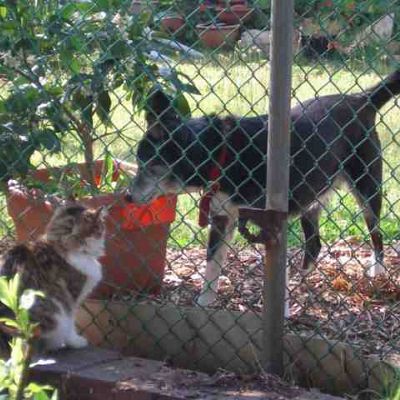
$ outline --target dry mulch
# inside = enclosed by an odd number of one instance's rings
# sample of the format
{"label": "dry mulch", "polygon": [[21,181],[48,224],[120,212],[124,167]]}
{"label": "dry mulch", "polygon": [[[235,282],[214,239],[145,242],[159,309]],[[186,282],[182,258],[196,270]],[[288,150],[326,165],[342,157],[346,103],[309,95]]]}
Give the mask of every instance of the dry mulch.
{"label": "dry mulch", "polygon": [[[289,283],[291,316],[287,322],[287,331],[294,333],[312,333],[319,337],[347,342],[355,346],[364,354],[384,356],[393,356],[400,353],[400,255],[393,244],[385,248],[385,266],[388,272],[386,276],[368,277],[365,272],[368,266],[371,250],[369,244],[363,244],[351,239],[343,240],[322,249],[317,268],[305,277],[299,273],[301,262],[301,251],[294,249],[289,250],[290,279]],[[212,307],[245,312],[250,310],[257,312],[262,310],[263,264],[261,253],[256,249],[249,246],[243,249],[231,248],[228,255],[228,263],[224,266],[217,301]],[[194,248],[181,250],[168,249],[168,262],[161,296],[153,299],[157,301],[169,301],[181,305],[192,305],[200,290],[206,262],[205,249]]]}

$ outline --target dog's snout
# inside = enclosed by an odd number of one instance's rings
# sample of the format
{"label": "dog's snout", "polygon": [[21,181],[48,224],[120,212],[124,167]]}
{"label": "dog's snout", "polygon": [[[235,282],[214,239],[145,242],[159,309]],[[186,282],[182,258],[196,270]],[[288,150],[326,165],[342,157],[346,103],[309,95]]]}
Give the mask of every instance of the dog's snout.
{"label": "dog's snout", "polygon": [[125,196],[124,197],[125,201],[129,203],[133,203],[134,202],[133,197],[129,192],[126,192]]}

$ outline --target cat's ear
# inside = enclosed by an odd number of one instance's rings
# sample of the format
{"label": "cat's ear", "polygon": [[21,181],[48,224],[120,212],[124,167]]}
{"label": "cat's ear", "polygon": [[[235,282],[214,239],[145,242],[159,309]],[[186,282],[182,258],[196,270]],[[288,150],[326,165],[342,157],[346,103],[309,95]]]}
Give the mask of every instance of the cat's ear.
{"label": "cat's ear", "polygon": [[65,200],[55,195],[50,195],[46,197],[46,201],[50,204],[53,209],[56,210],[61,207],[65,206]]}
{"label": "cat's ear", "polygon": [[54,208],[64,207],[62,208],[74,206],[78,206],[80,205],[77,200],[76,196],[75,196],[72,194],[69,195],[69,196],[63,199],[59,198],[58,199],[54,204],[56,207]]}
{"label": "cat's ear", "polygon": [[104,222],[106,217],[107,217],[109,212],[108,211],[108,207],[104,206],[101,206],[97,208],[95,212],[96,219],[98,219]]}

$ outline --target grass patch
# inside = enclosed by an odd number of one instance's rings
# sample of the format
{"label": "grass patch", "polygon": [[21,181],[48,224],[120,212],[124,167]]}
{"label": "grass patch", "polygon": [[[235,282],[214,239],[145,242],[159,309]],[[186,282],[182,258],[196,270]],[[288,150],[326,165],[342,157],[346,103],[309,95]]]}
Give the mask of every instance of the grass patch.
{"label": "grass patch", "polygon": [[[221,55],[202,64],[183,64],[178,67],[192,79],[202,96],[188,96],[195,117],[208,113],[226,114],[231,113],[242,116],[248,116],[267,113],[268,107],[268,97],[269,65],[264,61],[244,62],[237,56]],[[292,106],[311,97],[337,93],[350,93],[357,92],[379,81],[380,77],[374,69],[338,66],[334,63],[323,65],[313,65],[301,63],[294,66],[292,82],[293,92]],[[398,229],[400,212],[399,165],[398,161],[400,116],[394,99],[382,109],[377,119],[377,126],[383,147],[384,167],[384,199],[382,224],[385,240],[389,242],[399,237]],[[143,116],[133,113],[130,103],[117,92],[113,99],[114,108],[112,117],[113,129],[119,132],[96,146],[96,157],[103,157],[105,147],[113,156],[129,161],[135,161],[135,148],[145,129],[145,122]],[[324,240],[329,242],[340,237],[356,236],[362,239],[367,238],[367,231],[360,211],[351,195],[344,191],[339,191],[332,199],[322,216],[321,223],[321,233]],[[177,219],[172,227],[170,245],[176,247],[203,245],[206,239],[206,231],[199,228],[197,224],[198,211],[197,206],[199,196],[183,195],[179,198]],[[71,135],[68,140],[62,155],[34,159],[39,166],[44,160],[48,164],[55,165],[73,161],[83,161],[76,156],[82,152],[77,151],[78,141]],[[289,246],[298,245],[302,237],[298,221],[294,221],[290,223]],[[0,231],[7,235],[10,224],[4,212],[0,227]],[[379,69],[382,77],[390,70],[383,67]],[[243,241],[238,234],[234,240]]]}

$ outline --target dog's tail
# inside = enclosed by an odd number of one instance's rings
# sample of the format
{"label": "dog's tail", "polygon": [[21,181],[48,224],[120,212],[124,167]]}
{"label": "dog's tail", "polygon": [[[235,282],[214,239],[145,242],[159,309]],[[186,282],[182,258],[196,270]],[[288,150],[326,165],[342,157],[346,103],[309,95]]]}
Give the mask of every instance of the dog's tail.
{"label": "dog's tail", "polygon": [[371,104],[378,109],[380,108],[393,97],[398,94],[400,94],[400,70],[396,70],[377,85],[369,89],[366,93]]}

